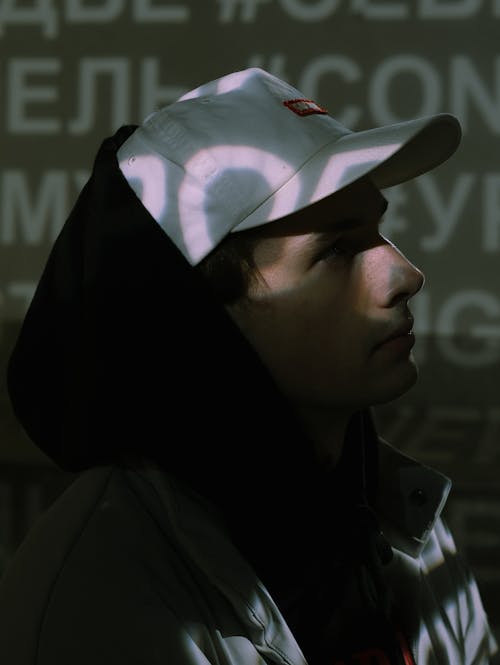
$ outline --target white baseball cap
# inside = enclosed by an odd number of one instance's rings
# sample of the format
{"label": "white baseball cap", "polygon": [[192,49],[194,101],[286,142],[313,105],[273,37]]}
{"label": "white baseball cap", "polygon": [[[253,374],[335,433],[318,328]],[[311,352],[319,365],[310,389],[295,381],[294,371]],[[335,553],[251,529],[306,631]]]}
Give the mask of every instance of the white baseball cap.
{"label": "white baseball cap", "polygon": [[354,133],[338,122],[321,106],[287,83],[259,68],[250,68],[223,76],[187,93],[174,103],[148,116],[118,150],[117,157],[121,171],[143,205],[193,266],[199,263],[229,233],[259,226],[299,210],[334,193],[368,174],[380,189],[399,184],[438,166],[453,154],[461,141],[461,128],[456,116],[444,113]]}

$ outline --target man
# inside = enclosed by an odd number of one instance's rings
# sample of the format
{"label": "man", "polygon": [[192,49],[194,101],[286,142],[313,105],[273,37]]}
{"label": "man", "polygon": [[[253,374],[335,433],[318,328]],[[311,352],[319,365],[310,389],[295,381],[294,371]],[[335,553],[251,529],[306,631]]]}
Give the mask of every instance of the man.
{"label": "man", "polygon": [[314,101],[262,69],[249,69],[209,82],[147,118],[141,127],[123,127],[100,147],[92,175],[53,248],[9,362],[9,388],[14,410],[31,439],[61,467],[80,474],[43,517],[18,550],[0,585],[0,658],[10,665],[150,665],[243,665],[271,663],[294,665],[476,664],[493,662],[495,646],[474,579],[457,556],[453,540],[440,515],[450,487],[448,478],[407,458],[377,437],[369,408],[403,394],[416,380],[410,300],[422,286],[424,276],[379,232],[387,202],[380,191],[440,165],[456,150],[460,140],[459,123],[446,114],[357,133],[347,130]]}

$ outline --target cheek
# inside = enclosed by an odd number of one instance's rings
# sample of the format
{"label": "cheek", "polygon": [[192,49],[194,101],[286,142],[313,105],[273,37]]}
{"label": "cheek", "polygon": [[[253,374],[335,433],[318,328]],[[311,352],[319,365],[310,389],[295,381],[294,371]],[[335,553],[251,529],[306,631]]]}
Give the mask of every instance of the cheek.
{"label": "cheek", "polygon": [[353,361],[358,354],[352,351],[358,348],[359,332],[355,330],[354,320],[345,309],[343,299],[326,299],[311,293],[306,297],[283,300],[268,309],[267,313],[250,332],[250,340],[270,370],[279,386],[287,393],[295,398],[313,393],[332,381],[332,375],[344,376],[353,370]]}
{"label": "cheek", "polygon": [[262,297],[243,307],[234,308],[231,314],[239,327],[260,356],[282,391],[294,400],[317,399],[326,392],[335,393],[336,385],[343,386],[354,377],[358,377],[364,351],[363,338],[364,330],[357,312],[362,305],[362,290],[352,274],[344,277],[325,271],[321,276],[287,292],[275,293],[266,298]]}

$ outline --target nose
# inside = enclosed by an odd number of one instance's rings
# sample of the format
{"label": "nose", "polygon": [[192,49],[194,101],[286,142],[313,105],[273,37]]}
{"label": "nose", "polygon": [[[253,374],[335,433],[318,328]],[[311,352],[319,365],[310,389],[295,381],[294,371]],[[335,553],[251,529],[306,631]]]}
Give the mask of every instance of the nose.
{"label": "nose", "polygon": [[389,241],[375,249],[381,252],[379,258],[382,262],[384,280],[381,286],[380,296],[382,300],[381,304],[385,307],[391,307],[396,305],[401,302],[405,303],[420,291],[424,284],[425,280],[424,274],[411,262],[406,257],[396,246]]}

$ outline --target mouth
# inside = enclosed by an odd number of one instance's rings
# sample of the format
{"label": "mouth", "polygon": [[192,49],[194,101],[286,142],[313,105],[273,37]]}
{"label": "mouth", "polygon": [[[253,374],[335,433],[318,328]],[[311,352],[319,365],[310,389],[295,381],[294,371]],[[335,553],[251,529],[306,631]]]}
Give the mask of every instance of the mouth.
{"label": "mouth", "polygon": [[391,349],[394,351],[410,351],[415,342],[415,337],[412,329],[414,321],[413,317],[409,316],[405,321],[392,328],[386,336],[374,346],[374,351],[381,349]]}

